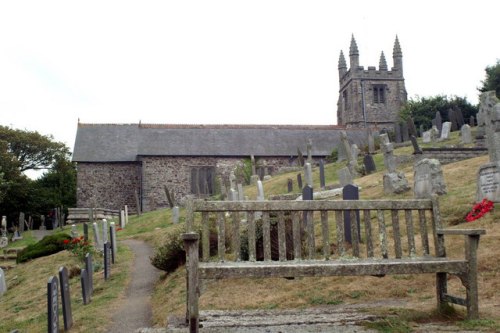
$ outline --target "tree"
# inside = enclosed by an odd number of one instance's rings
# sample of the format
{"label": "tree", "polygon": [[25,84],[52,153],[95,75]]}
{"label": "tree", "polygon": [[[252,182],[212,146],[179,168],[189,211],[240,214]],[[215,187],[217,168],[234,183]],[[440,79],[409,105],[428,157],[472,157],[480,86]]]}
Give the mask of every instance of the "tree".
{"label": "tree", "polygon": [[0,125],[0,140],[4,145],[3,150],[10,154],[14,159],[20,172],[31,170],[47,169],[54,163],[57,156],[62,154],[64,155],[69,153],[68,148],[62,143],[53,141],[53,136],[45,136],[35,131],[26,131],[15,129]]}
{"label": "tree", "polygon": [[488,66],[485,68],[486,76],[485,80],[480,83],[482,83],[482,87],[478,88],[478,89],[481,93],[494,90],[495,91],[497,96],[500,96],[500,60],[497,60],[496,64],[491,66]]}
{"label": "tree", "polygon": [[402,109],[400,113],[400,117],[405,120],[410,116],[413,118],[414,122],[418,128],[421,124],[426,129],[432,128],[432,120],[435,116],[436,112],[439,111],[444,122],[445,121],[449,121],[448,116],[448,110],[452,109],[457,110],[461,110],[464,119],[468,119],[472,116],[475,116],[478,111],[478,107],[469,103],[465,97],[454,96],[449,98],[443,95],[439,95],[432,97],[420,97],[418,96],[414,99],[411,98]]}

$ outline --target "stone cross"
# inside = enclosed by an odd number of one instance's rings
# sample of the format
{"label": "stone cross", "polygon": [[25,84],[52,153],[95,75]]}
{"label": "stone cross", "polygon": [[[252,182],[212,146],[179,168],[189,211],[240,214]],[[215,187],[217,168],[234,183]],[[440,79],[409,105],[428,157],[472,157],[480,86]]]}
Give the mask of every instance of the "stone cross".
{"label": "stone cross", "polygon": [[464,144],[468,144],[472,143],[472,139],[471,128],[468,124],[464,124],[461,128],[461,142]]}
{"label": "stone cross", "polygon": [[384,164],[389,173],[395,172],[396,168],[396,164],[395,159],[393,153],[394,148],[392,143],[389,140],[389,138],[387,134],[381,134],[380,137],[380,144],[384,159]]}
{"label": "stone cross", "polygon": [[311,164],[313,163],[312,156],[312,140],[310,139],[308,139],[307,146],[307,162]]}
{"label": "stone cross", "polygon": [[312,168],[310,163],[306,163],[305,166],[304,170],[305,174],[306,185],[313,187],[313,181],[312,172]]}

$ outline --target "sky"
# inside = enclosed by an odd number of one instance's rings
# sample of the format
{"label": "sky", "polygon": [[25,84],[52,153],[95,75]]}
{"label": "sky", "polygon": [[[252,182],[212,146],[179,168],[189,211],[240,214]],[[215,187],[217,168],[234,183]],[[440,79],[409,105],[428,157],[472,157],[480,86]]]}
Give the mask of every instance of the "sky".
{"label": "sky", "polygon": [[208,1],[4,1],[0,2],[0,125],[51,135],[72,150],[78,123],[132,123],[201,124],[285,124],[336,125],[336,106],[338,98],[338,62],[340,51],[348,58],[351,35],[355,36],[360,54],[360,66],[378,66],[380,53],[384,52],[390,69],[392,65],[392,51],[396,34],[402,48],[405,83],[409,98],[443,95],[466,97],[473,105],[478,102],[477,90],[485,76],[485,68],[495,64],[500,55],[498,16],[500,1],[427,1],[298,1],[292,0]]}

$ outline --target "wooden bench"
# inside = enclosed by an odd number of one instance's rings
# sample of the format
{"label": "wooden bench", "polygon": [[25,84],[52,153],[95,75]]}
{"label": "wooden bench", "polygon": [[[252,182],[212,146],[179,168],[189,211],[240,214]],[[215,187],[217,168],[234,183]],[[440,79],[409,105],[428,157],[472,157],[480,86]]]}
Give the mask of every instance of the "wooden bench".
{"label": "wooden bench", "polygon": [[[437,197],[431,199],[415,200],[360,200],[338,201],[253,201],[236,202],[190,201],[187,207],[186,232],[183,236],[187,259],[187,318],[191,332],[198,332],[199,322],[198,300],[200,295],[200,279],[331,276],[357,276],[364,275],[383,276],[387,274],[414,274],[435,273],[438,307],[448,302],[466,306],[468,318],[478,318],[477,251],[480,235],[486,234],[484,230],[474,229],[470,230],[442,229]],[[446,256],[444,235],[465,235],[465,258],[451,259]],[[447,273],[459,276],[466,289],[466,298],[461,298],[447,294]],[[353,222],[359,215],[360,231],[357,223],[351,223],[351,244],[346,244],[344,237],[344,218],[347,214]],[[210,256],[210,238],[217,240],[216,255]],[[256,228],[262,228],[262,239],[256,238]],[[241,246],[248,248],[248,255],[242,256]],[[201,261],[199,255],[200,233],[201,237]]]}

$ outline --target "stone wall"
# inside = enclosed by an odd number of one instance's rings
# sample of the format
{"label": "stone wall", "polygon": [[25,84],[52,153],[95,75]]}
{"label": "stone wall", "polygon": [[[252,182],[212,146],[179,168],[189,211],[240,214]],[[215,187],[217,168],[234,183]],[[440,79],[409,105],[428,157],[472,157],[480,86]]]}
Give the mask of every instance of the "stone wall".
{"label": "stone wall", "polygon": [[488,150],[485,148],[423,148],[423,153],[420,158],[425,158],[438,159],[442,165],[451,163],[467,159],[483,156],[488,154]]}
{"label": "stone wall", "polygon": [[122,209],[123,205],[128,205],[130,211],[135,211],[136,207],[135,192],[140,190],[140,179],[139,175],[140,169],[140,164],[136,163],[87,163],[79,162],[77,165],[77,207],[101,207],[111,209]]}

